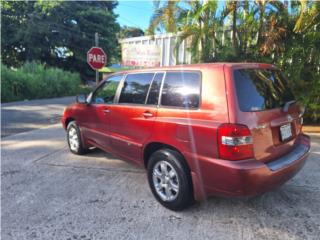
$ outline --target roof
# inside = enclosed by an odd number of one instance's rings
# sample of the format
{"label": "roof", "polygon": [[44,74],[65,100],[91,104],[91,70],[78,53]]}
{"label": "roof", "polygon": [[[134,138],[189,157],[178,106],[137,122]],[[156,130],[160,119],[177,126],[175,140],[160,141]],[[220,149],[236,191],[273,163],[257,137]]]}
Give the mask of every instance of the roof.
{"label": "roof", "polygon": [[274,67],[274,66],[270,64],[260,63],[239,63],[221,62],[218,62],[214,63],[204,63],[194,64],[182,65],[170,66],[146,68],[134,69],[129,69],[121,71],[122,72],[129,72],[127,71],[134,72],[138,72],[155,71],[176,70],[198,70],[213,67],[221,67],[226,66],[232,68],[234,67],[239,68],[245,67],[254,68],[260,67],[264,68],[269,67],[267,68]]}
{"label": "roof", "polygon": [[114,67],[103,67],[103,68],[99,70],[99,72],[106,73],[112,73],[122,71],[130,70],[133,68],[127,67],[116,68]]}

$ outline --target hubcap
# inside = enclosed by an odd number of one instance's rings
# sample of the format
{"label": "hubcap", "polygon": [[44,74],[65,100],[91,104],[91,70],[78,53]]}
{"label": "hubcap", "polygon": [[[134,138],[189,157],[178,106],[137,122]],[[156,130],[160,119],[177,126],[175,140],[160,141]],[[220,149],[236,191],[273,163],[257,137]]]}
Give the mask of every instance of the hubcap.
{"label": "hubcap", "polygon": [[171,164],[165,161],[160,161],[154,166],[153,171],[153,183],[156,191],[160,198],[164,201],[172,201],[176,199],[178,195],[179,191],[179,184],[177,175],[176,171],[172,166]]}
{"label": "hubcap", "polygon": [[79,146],[79,140],[76,129],[73,127],[69,129],[68,139],[71,150],[76,151],[78,150]]}

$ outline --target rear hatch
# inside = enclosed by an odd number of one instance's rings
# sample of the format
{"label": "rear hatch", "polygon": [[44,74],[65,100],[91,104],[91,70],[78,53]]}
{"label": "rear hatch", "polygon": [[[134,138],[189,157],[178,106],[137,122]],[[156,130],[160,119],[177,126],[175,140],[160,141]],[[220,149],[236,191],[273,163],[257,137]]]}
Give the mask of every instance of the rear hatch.
{"label": "rear hatch", "polygon": [[236,112],[236,119],[237,123],[244,124],[248,126],[252,134],[255,159],[265,162],[269,162],[293,150],[295,141],[301,130],[302,119],[301,118],[301,107],[296,103],[285,78],[280,71],[272,68],[243,68],[233,70],[233,77],[236,96],[235,101],[238,106]]}

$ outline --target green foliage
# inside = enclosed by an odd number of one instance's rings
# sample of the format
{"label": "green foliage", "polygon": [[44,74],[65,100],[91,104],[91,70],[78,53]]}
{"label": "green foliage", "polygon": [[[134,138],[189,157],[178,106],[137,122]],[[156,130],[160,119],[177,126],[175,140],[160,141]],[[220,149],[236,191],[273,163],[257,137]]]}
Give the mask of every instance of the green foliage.
{"label": "green foliage", "polygon": [[29,99],[35,99],[57,97],[74,95],[79,92],[80,78],[79,74],[61,70],[61,69],[50,67],[46,68],[45,65],[32,62],[28,62],[20,68],[16,70],[10,69],[3,65],[1,65],[1,101],[4,102],[15,101]]}
{"label": "green foliage", "polygon": [[148,31],[149,34],[153,34],[156,29],[160,31],[164,30],[167,32],[176,32],[177,30],[177,20],[180,16],[182,9],[179,5],[180,0],[174,1],[165,1],[155,0],[154,3],[154,13],[151,18],[150,23],[150,25]]}
{"label": "green foliage", "polygon": [[100,37],[99,46],[103,48],[108,57],[108,62],[111,63],[119,58],[119,47],[117,39],[117,34],[120,29],[119,25],[116,21],[116,16],[113,10],[118,4],[114,1],[39,1],[1,1],[2,6],[1,13],[1,28],[2,62],[9,67],[20,67],[27,61],[39,61],[48,65],[59,67],[71,71],[78,71],[84,80],[94,76],[94,71],[90,68],[86,62],[86,52],[95,44],[94,37],[95,32],[98,32]]}
{"label": "green foliage", "polygon": [[217,8],[217,2],[213,1],[208,1],[203,4],[199,4],[201,2],[193,1],[189,3],[190,9],[182,11],[178,20],[178,23],[181,34],[177,43],[178,46],[183,40],[191,39],[191,47],[187,50],[191,51],[193,62],[208,62],[212,60],[213,42],[216,42],[216,30],[217,26],[216,21],[215,14],[214,14]]}
{"label": "green foliage", "polygon": [[135,37],[144,36],[144,31],[141,29],[136,27],[132,27],[125,26],[121,27],[121,29],[119,33],[119,38],[121,39]]}
{"label": "green foliage", "polygon": [[320,122],[320,5],[320,1],[273,1],[269,0],[263,1],[250,1],[246,0],[240,1],[230,0],[218,3],[222,5],[217,8],[218,1],[186,1],[182,3],[167,1],[162,2],[156,1],[154,14],[150,23],[151,32],[159,27],[168,31],[181,33],[176,49],[183,40],[191,43],[189,48],[194,62],[259,62],[275,64],[288,76],[290,87],[293,91],[296,98],[306,105],[306,112],[305,117],[307,121]]}

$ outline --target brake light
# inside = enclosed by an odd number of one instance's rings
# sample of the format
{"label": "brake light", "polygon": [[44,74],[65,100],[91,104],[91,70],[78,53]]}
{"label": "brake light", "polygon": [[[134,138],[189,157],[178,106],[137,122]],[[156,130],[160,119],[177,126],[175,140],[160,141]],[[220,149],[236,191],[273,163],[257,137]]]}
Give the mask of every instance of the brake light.
{"label": "brake light", "polygon": [[251,132],[246,125],[234,124],[221,124],[218,129],[218,145],[219,155],[221,159],[232,160],[241,160],[246,159],[253,158],[253,148]]}

